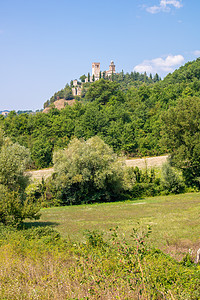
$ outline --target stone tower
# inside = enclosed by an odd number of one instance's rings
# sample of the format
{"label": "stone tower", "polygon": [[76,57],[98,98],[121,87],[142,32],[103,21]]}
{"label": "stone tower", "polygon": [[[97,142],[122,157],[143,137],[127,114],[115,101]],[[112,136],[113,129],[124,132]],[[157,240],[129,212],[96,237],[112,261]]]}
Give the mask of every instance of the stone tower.
{"label": "stone tower", "polygon": [[109,66],[109,70],[112,75],[112,73],[115,74],[115,68],[114,61],[111,61],[110,65]]}
{"label": "stone tower", "polygon": [[94,75],[95,78],[99,78],[100,74],[100,63],[94,63],[96,62],[92,63],[92,77]]}

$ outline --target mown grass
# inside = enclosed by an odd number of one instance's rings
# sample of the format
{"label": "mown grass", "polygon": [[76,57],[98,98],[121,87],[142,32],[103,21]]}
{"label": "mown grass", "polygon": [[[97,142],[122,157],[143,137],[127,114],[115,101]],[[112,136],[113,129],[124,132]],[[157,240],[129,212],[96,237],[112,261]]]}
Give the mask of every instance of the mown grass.
{"label": "mown grass", "polygon": [[39,226],[50,225],[60,232],[63,237],[69,236],[72,240],[76,240],[83,241],[84,230],[98,230],[107,232],[112,227],[118,226],[121,233],[128,237],[134,226],[139,222],[141,226],[151,224],[152,230],[151,241],[152,245],[176,256],[177,259],[179,253],[186,252],[191,249],[195,252],[200,246],[200,224],[199,220],[200,212],[200,193],[190,193],[186,194],[146,198],[132,201],[87,205],[59,207],[50,208],[46,209],[42,209],[42,214],[40,222],[27,223],[28,226]]}

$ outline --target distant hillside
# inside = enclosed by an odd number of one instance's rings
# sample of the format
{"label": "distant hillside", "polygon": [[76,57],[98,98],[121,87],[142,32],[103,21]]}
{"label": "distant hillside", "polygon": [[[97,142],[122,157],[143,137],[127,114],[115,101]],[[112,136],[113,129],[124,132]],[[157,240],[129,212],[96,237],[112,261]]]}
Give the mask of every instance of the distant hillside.
{"label": "distant hillside", "polygon": [[[31,114],[34,112],[31,110],[17,110],[19,111],[15,112],[17,115],[24,114],[24,113]],[[4,115],[5,116],[6,116],[11,112],[8,110],[2,110],[4,111],[0,111],[0,114]]]}
{"label": "distant hillside", "polygon": [[0,111],[0,114],[4,116],[7,116],[10,111],[6,110],[2,110],[4,111]]}
{"label": "distant hillside", "polygon": [[55,95],[44,111],[48,111],[51,106],[60,109],[49,114],[41,113],[31,114],[23,113],[19,115],[15,114],[10,114],[5,118],[0,118],[0,125],[4,130],[6,135],[10,136],[13,141],[30,148],[33,164],[37,168],[49,167],[52,163],[52,154],[54,149],[65,148],[73,137],[77,137],[86,140],[96,135],[102,138],[117,153],[131,157],[152,156],[156,156],[167,153],[169,150],[163,141],[164,133],[162,130],[163,126],[163,116],[165,116],[169,109],[176,106],[179,101],[188,98],[191,102],[198,98],[200,102],[200,59],[186,64],[162,80],[152,78],[144,74],[139,77],[135,78],[136,74],[117,74],[117,77],[112,80],[101,79],[92,83],[85,83],[83,92],[74,105],[69,105],[75,102],[74,98],[66,100],[70,93],[70,87],[67,86]]}

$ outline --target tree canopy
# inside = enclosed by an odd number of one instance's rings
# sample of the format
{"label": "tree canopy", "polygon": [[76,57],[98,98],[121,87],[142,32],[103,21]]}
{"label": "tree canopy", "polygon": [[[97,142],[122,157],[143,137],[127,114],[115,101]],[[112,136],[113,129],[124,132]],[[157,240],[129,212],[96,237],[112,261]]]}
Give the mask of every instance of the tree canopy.
{"label": "tree canopy", "polygon": [[176,107],[169,109],[167,113],[163,117],[163,142],[167,147],[171,154],[171,158],[172,164],[182,169],[184,175],[187,183],[190,184],[192,183],[200,186],[200,99],[196,97],[187,97],[179,101]]}
{"label": "tree canopy", "polygon": [[66,149],[55,151],[53,159],[55,172],[53,178],[57,190],[57,194],[61,199],[63,204],[68,204],[73,203],[78,204],[84,202],[90,202],[104,200],[111,200],[114,198],[118,197],[122,189],[123,183],[122,181],[123,177],[123,161],[117,158],[112,149],[102,141],[99,137],[95,136],[87,140],[87,141],[75,139],[72,140]]}
{"label": "tree canopy", "polygon": [[38,219],[39,217],[38,212],[40,208],[36,201],[32,199],[28,199],[25,190],[29,182],[28,176],[24,173],[27,167],[30,163],[30,151],[17,143],[12,143],[10,139],[5,137],[3,131],[0,131],[0,222],[6,224],[10,224],[15,225],[21,223],[25,218]]}

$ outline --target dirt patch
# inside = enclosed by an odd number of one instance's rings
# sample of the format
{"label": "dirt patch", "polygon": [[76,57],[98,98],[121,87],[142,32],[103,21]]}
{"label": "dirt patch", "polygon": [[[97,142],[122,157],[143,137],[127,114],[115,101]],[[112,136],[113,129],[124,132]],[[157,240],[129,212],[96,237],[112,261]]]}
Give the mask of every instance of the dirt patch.
{"label": "dirt patch", "polygon": [[162,166],[167,160],[167,155],[164,156],[152,157],[143,158],[139,159],[134,159],[126,160],[126,165],[132,167],[136,167],[143,169],[147,167],[148,168],[158,168],[162,167]]}
{"label": "dirt patch", "polygon": [[[58,101],[57,99],[54,103],[53,101],[53,107],[54,107],[60,110],[64,108],[66,105],[70,105],[71,106],[75,103],[75,99],[70,100],[60,99]],[[50,107],[46,107],[43,111],[44,113],[48,113],[50,111],[51,107],[50,105]]]}
{"label": "dirt patch", "polygon": [[29,171],[25,173],[28,175],[30,175],[32,180],[34,181],[35,180],[40,181],[43,179],[41,178],[46,179],[49,177],[50,177],[53,172],[53,168],[48,168],[50,169],[45,169],[39,170]]}
{"label": "dirt patch", "polygon": [[[166,162],[168,156],[160,156],[156,157],[152,157],[137,159],[132,159],[126,160],[126,165],[129,166],[136,167],[143,169],[147,167],[148,168],[159,168],[163,165],[162,164]],[[53,168],[47,168],[49,169],[45,169],[32,171],[27,172],[31,177],[32,180],[42,180],[42,178],[46,179],[47,178],[53,173]]]}

